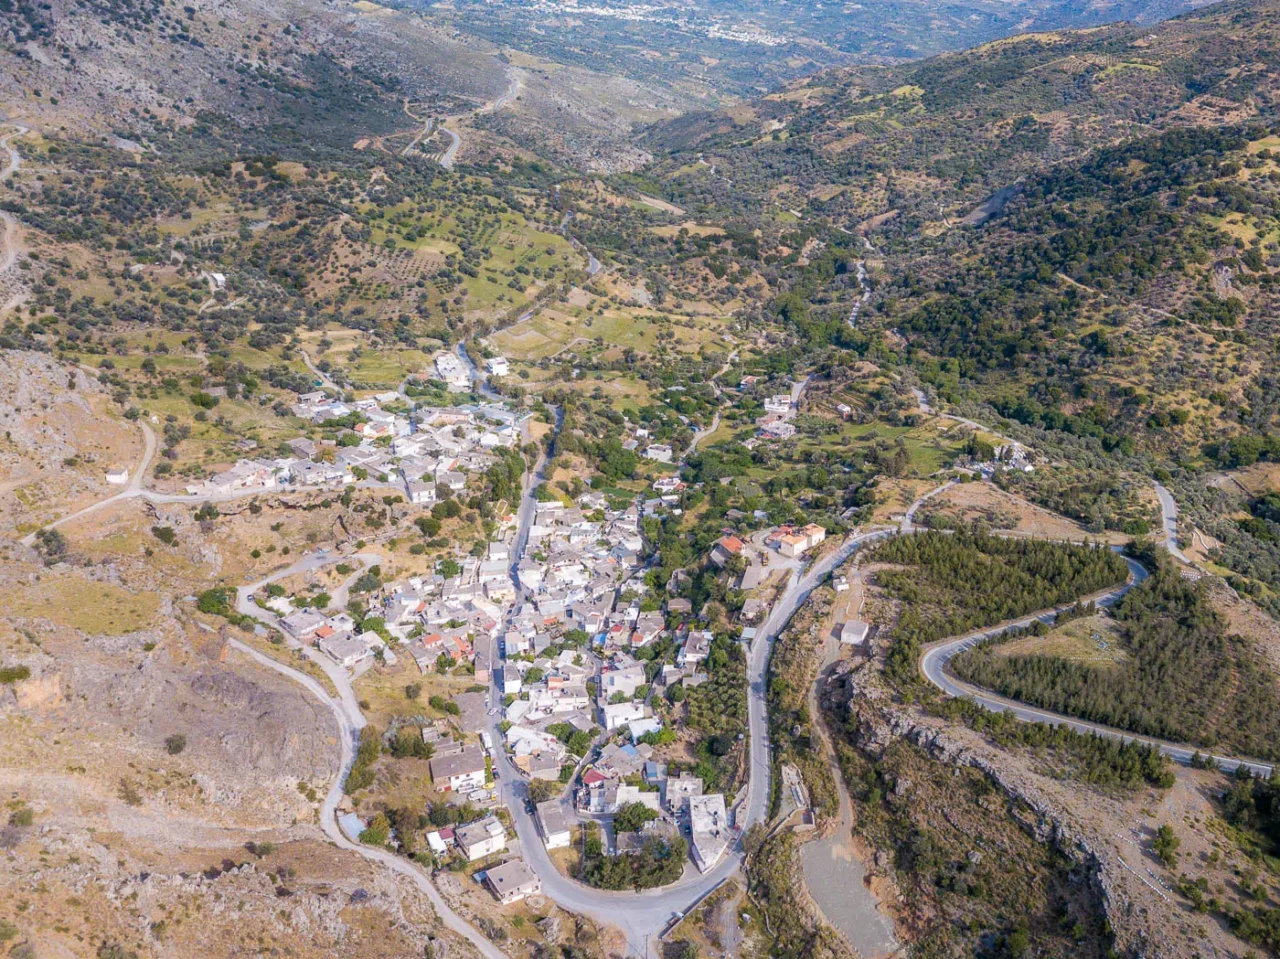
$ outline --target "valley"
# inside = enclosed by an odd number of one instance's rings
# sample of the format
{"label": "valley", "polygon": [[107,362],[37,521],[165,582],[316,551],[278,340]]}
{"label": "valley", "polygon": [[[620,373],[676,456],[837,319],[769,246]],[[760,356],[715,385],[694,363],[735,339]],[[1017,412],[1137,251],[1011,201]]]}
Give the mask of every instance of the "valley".
{"label": "valley", "polygon": [[382,3],[0,0],[0,139],[8,158],[0,176],[0,741],[0,953],[13,959],[276,955],[594,959],[939,956],[1256,956],[1280,950],[1275,709],[1280,692],[1279,89],[1276,1],[835,5],[716,0],[672,4]]}

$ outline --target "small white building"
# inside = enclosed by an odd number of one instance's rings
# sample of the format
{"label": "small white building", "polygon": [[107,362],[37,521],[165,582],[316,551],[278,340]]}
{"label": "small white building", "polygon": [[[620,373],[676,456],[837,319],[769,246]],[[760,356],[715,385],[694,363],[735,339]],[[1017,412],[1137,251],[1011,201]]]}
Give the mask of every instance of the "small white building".
{"label": "small white building", "polygon": [[486,366],[489,374],[493,376],[507,376],[510,372],[509,361],[504,357],[496,356],[487,360]]}
{"label": "small white building", "polygon": [[865,643],[869,634],[870,624],[856,619],[845,622],[841,628],[840,637],[841,644],[856,645],[861,645]]}
{"label": "small white building", "polygon": [[721,793],[693,797],[688,800],[691,839],[690,846],[693,860],[700,871],[705,873],[717,863],[728,847],[730,834],[724,797]]}
{"label": "small white building", "polygon": [[548,800],[536,805],[536,817],[538,828],[547,850],[569,847],[571,840],[570,829],[559,801],[555,800]]}
{"label": "small white building", "polygon": [[435,503],[437,499],[437,487],[435,483],[429,483],[418,480],[408,480],[406,484],[406,493],[411,503],[419,505],[427,505]]}
{"label": "small white building", "polygon": [[125,467],[113,467],[106,472],[106,481],[112,485],[123,485],[127,483],[129,479],[129,470]]}
{"label": "small white building", "polygon": [[542,885],[536,874],[521,859],[514,859],[489,869],[485,872],[485,882],[498,900],[506,906],[541,893]]}
{"label": "small white building", "polygon": [[469,861],[473,862],[506,849],[506,833],[502,823],[493,815],[484,819],[458,828],[455,832],[455,838],[460,848]]}
{"label": "small white building", "polygon": [[626,702],[615,704],[608,704],[601,707],[601,711],[606,730],[614,730],[635,720],[645,719],[650,715],[648,706],[644,703]]}

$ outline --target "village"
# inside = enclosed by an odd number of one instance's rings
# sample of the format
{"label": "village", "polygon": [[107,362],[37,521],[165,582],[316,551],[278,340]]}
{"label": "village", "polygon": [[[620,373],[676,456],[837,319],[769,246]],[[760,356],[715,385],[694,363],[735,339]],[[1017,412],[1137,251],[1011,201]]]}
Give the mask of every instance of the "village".
{"label": "village", "polygon": [[[283,443],[276,456],[240,459],[230,468],[185,488],[188,495],[220,498],[295,490],[338,488],[355,483],[400,489],[411,504],[432,505],[445,489],[455,494],[465,489],[467,473],[482,472],[495,462],[494,449],[519,447],[525,440],[524,427],[532,414],[497,403],[470,403],[448,407],[414,406],[409,396],[395,391],[349,401],[316,391],[300,395],[290,412],[328,435],[316,440],[302,436]],[[446,352],[436,364],[437,376],[453,393],[470,387],[466,371],[454,355]]]}
{"label": "village", "polygon": [[[433,679],[460,669],[470,677],[468,691],[454,694],[447,718],[421,727],[433,791],[472,813],[470,821],[443,826],[425,835],[435,861],[479,864],[475,876],[504,905],[540,893],[541,880],[508,827],[513,815],[530,818],[547,853],[569,847],[592,823],[602,831],[607,855],[625,854],[652,837],[685,838],[692,868],[705,873],[718,865],[735,838],[735,797],[709,790],[688,764],[668,759],[676,737],[669,700],[708,681],[706,665],[715,638],[675,583],[660,594],[650,587],[642,519],[677,507],[685,483],[675,474],[652,479],[652,494],[627,499],[589,488],[575,497],[533,497],[528,518],[502,517],[482,556],[472,552],[440,560],[432,572],[381,582],[366,597],[370,609],[362,624],[345,609],[317,609],[313,597],[269,587],[254,597],[296,644],[311,647],[355,681],[365,673],[409,661],[428,689]],[[309,393],[294,411],[318,424],[351,423],[332,446],[305,440],[289,444],[297,456],[254,463],[259,483],[308,484],[318,469],[333,469],[331,482],[367,481],[401,485],[410,503],[428,505],[437,497],[464,493],[470,476],[487,468],[497,447],[520,447],[527,416],[498,403],[400,411],[391,396],[346,402]],[[825,528],[814,524],[724,534],[705,560],[750,596],[737,615],[737,641],[749,649],[769,611],[774,591],[827,538]],[[452,389],[468,371],[447,361],[436,363],[434,377]],[[350,809],[343,827],[356,840],[368,829],[367,816]],[[524,786],[502,802],[498,777],[512,769]],[[612,828],[620,814],[641,823],[633,831]]]}

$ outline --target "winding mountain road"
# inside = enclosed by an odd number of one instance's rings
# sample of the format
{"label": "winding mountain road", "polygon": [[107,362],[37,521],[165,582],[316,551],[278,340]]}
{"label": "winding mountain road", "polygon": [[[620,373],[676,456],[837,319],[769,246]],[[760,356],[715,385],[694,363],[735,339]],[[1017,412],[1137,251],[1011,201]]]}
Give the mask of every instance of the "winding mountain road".
{"label": "winding mountain road", "polygon": [[[316,679],[274,659],[238,640],[228,639],[229,645],[261,665],[282,674],[304,688],[332,712],[339,728],[340,752],[339,769],[320,808],[319,823],[324,835],[337,846],[403,875],[428,897],[444,926],[470,941],[484,959],[509,959],[496,945],[454,911],[425,873],[413,863],[382,848],[362,844],[345,835],[338,823],[337,810],[345,793],[345,783],[353,764],[360,730],[366,725],[345,670],[310,649],[292,641],[284,630],[279,630],[289,644],[323,669],[340,694],[337,698],[330,695]],[[382,557],[369,553],[346,557],[326,551],[320,551],[239,590],[237,598],[237,611],[279,629],[277,617],[252,603],[253,593],[267,584],[295,573],[319,568],[330,563],[351,559],[360,563],[363,570]]]}
{"label": "winding mountain road", "polygon": [[306,350],[300,349],[299,352],[303,360],[304,364],[308,369],[317,379],[322,386],[328,389],[332,390],[340,396],[343,394],[343,390],[331,377],[316,366],[309,355]]}
{"label": "winding mountain road", "polygon": [[[711,424],[702,430],[695,431],[688,447],[680,459],[680,464],[682,467],[689,457],[695,454],[700,443],[718,430],[722,417],[722,408],[716,408]],[[721,396],[722,391],[718,381],[721,376],[730,369],[737,358],[739,351],[735,348],[728,356],[725,362],[717,372],[710,378],[709,382],[717,399]]]}
{"label": "winding mountain road", "polygon": [[29,547],[35,543],[38,532],[55,529],[65,524],[96,512],[114,503],[137,497],[150,498],[160,494],[153,494],[143,488],[142,484],[157,447],[157,438],[149,424],[139,419],[138,423],[144,434],[144,448],[141,460],[124,490],[56,520],[41,527],[21,539],[22,545]]}
{"label": "winding mountain road", "polygon": [[916,529],[914,522],[914,518],[920,507],[934,497],[957,485],[958,480],[952,479],[918,497],[907,509],[901,523],[901,533],[913,533]]}
{"label": "winding mountain road", "polygon": [[[495,99],[486,103],[474,111],[470,116],[480,116],[498,111],[518,97],[523,87],[523,76],[517,71],[511,68],[507,73],[508,85],[505,91]],[[450,170],[454,167],[457,155],[462,145],[461,133],[445,125],[445,123],[456,121],[462,117],[451,117],[441,123],[439,129],[451,138],[451,143],[440,156],[439,161],[441,167]]]}
{"label": "winding mountain road", "polygon": [[[951,671],[950,664],[956,655],[986,640],[1014,629],[1023,628],[1037,621],[1052,624],[1064,607],[1058,607],[995,627],[938,643],[927,648],[920,660],[920,670],[928,681],[948,695],[967,698],[989,711],[1010,713],[1020,720],[1067,727],[1084,734],[1093,734],[1125,742],[1138,742],[1153,746],[1178,763],[1187,764],[1198,751],[1195,747],[1139,735],[1045,710],[1012,700],[963,681]],[[1099,608],[1114,606],[1133,587],[1149,576],[1147,569],[1131,558],[1125,558],[1131,572],[1128,581],[1121,586],[1091,598]],[[1264,763],[1231,757],[1213,756],[1220,769],[1231,772],[1242,766],[1259,776],[1269,777],[1273,767]]]}

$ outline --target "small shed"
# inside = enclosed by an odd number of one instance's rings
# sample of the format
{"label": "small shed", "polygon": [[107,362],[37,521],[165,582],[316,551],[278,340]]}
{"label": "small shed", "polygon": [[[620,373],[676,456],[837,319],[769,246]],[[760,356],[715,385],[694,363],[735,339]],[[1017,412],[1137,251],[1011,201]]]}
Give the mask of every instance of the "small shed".
{"label": "small shed", "polygon": [[855,645],[862,645],[866,640],[869,634],[870,624],[860,620],[849,620],[842,625],[840,633],[840,640],[842,644]]}

